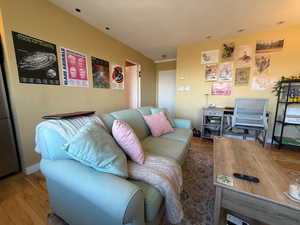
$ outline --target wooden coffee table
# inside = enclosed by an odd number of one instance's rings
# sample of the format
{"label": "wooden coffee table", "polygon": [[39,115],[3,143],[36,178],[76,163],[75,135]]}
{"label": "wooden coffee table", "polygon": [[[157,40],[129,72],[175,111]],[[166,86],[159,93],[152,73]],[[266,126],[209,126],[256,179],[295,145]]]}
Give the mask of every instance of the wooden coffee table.
{"label": "wooden coffee table", "polygon": [[[244,140],[221,137],[214,137],[214,184],[216,188],[215,209],[214,215],[215,225],[222,225],[226,224],[222,211],[226,209],[270,225],[300,225],[300,203],[289,200],[283,193],[288,191],[290,179],[283,169],[274,161],[268,151],[262,148],[261,145],[253,141]],[[254,183],[234,178],[234,186],[232,187],[218,183],[216,177],[219,175],[233,176],[233,173],[239,173],[254,176],[260,178],[260,183]]]}

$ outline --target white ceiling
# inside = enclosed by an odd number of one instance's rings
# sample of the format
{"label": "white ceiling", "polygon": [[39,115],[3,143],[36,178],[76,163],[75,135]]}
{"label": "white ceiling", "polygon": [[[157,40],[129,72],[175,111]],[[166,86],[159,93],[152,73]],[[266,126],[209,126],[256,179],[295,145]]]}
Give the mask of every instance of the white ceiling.
{"label": "white ceiling", "polygon": [[[246,29],[246,33],[269,29],[276,26],[277,21],[287,21],[282,26],[300,24],[300,0],[49,0],[53,3],[79,17],[88,23],[98,28],[118,40],[137,50],[146,56],[154,60],[160,60],[162,54],[166,54],[168,59],[176,58],[176,47],[180,45],[190,44],[203,40],[209,35],[214,39],[218,39],[233,35],[240,29]],[[74,8],[79,8],[83,11],[80,13],[75,12]],[[110,31],[105,30],[106,26],[112,27]]]}

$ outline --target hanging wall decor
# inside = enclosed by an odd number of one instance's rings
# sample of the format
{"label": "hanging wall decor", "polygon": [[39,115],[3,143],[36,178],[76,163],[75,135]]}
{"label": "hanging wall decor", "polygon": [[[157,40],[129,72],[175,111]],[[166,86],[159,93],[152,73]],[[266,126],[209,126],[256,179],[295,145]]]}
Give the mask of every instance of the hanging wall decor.
{"label": "hanging wall decor", "polygon": [[62,67],[63,74],[64,80],[64,85],[67,86],[84,87],[88,87],[88,77],[87,60],[87,56],[84,54],[65,48],[60,48],[61,53]]}
{"label": "hanging wall decor", "polygon": [[219,80],[222,81],[230,81],[232,80],[233,72],[233,62],[224,62],[219,65]]}
{"label": "hanging wall decor", "polygon": [[260,75],[264,74],[265,75],[269,73],[269,71],[271,64],[271,55],[269,54],[267,55],[256,55],[255,60],[255,64],[256,68],[255,73],[256,71],[256,75]]}
{"label": "hanging wall decor", "polygon": [[267,41],[260,40],[256,42],[256,53],[269,53],[279,51],[283,49],[284,44],[284,40],[268,41]]}
{"label": "hanging wall decor", "polygon": [[223,47],[222,50],[222,59],[225,60],[231,60],[233,58],[235,47],[235,43],[233,42],[229,43],[224,43],[222,47]]}
{"label": "hanging wall decor", "polygon": [[253,57],[252,54],[252,48],[251,46],[243,45],[244,46],[240,46],[237,48],[236,57],[236,61],[238,65],[243,66],[251,66]]}
{"label": "hanging wall decor", "polygon": [[251,68],[252,67],[246,67],[242,68],[238,68],[236,69],[235,80],[235,85],[241,86],[244,85],[248,85],[249,81],[250,74]]}
{"label": "hanging wall decor", "polygon": [[51,85],[60,85],[58,66],[57,57],[57,52],[56,45],[42,40],[38,39],[16,32],[12,32],[18,71],[20,83],[40,84]]}
{"label": "hanging wall decor", "polygon": [[219,61],[219,50],[213,50],[209,51],[205,51],[201,52],[201,64],[209,64],[218,63]]}
{"label": "hanging wall decor", "polygon": [[124,74],[123,67],[119,65],[112,65],[112,81],[111,88],[114,89],[124,89]]}
{"label": "hanging wall decor", "polygon": [[92,65],[93,83],[93,87],[96,88],[110,88],[110,81],[109,76],[110,78],[109,69],[109,62],[101,59],[95,58],[97,57],[92,57]]}
{"label": "hanging wall decor", "polygon": [[228,83],[214,83],[212,86],[211,94],[213,95],[226,96],[232,95],[231,94],[232,84],[227,82]]}
{"label": "hanging wall decor", "polygon": [[216,81],[217,79],[218,64],[206,64],[205,67],[205,80],[208,81]]}

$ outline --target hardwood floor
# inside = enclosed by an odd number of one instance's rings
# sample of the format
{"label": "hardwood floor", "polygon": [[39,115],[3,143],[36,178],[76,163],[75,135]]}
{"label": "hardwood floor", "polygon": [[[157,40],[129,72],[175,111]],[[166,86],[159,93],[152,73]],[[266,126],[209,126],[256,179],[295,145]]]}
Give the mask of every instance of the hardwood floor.
{"label": "hardwood floor", "polygon": [[[2,180],[0,180],[0,225],[47,225],[47,216],[50,210],[47,194],[47,189],[45,181],[42,174],[38,172],[29,176],[23,174],[19,174]],[[274,148],[267,147],[267,151],[270,151],[273,157],[283,168],[300,171],[300,152],[296,152],[285,150],[278,150]],[[200,139],[201,138],[193,138],[191,148],[200,148],[202,151],[212,155],[213,153],[213,148],[212,141]]]}

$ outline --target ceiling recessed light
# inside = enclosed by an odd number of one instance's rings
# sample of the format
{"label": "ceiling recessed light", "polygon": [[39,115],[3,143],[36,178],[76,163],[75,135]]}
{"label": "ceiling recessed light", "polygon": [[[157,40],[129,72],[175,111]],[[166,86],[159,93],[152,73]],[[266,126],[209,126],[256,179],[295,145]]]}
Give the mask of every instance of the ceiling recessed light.
{"label": "ceiling recessed light", "polygon": [[75,8],[75,11],[79,13],[81,12],[81,9],[77,8]]}
{"label": "ceiling recessed light", "polygon": [[111,28],[107,26],[108,27],[105,27],[106,30],[110,30]]}
{"label": "ceiling recessed light", "polygon": [[285,21],[281,21],[277,22],[277,25],[280,25],[285,23]]}
{"label": "ceiling recessed light", "polygon": [[205,37],[207,39],[211,39],[213,37],[209,35]]}
{"label": "ceiling recessed light", "polygon": [[245,31],[245,29],[238,29],[240,30],[236,31],[240,33]]}

